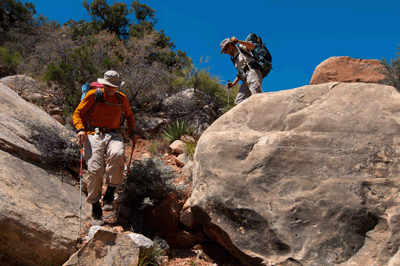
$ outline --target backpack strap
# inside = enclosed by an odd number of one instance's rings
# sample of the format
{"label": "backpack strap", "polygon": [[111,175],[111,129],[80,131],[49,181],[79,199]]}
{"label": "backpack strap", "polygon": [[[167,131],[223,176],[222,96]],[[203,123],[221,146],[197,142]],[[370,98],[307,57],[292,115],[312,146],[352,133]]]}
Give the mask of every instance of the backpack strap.
{"label": "backpack strap", "polygon": [[116,92],[118,101],[118,103],[112,103],[104,101],[103,90],[102,92],[101,88],[97,88],[96,92],[95,93],[95,102],[89,110],[88,109],[87,116],[87,126],[88,130],[91,126],[90,123],[90,116],[91,114],[100,102],[104,103],[110,106],[120,106],[121,114],[121,119],[123,114],[122,101],[122,95],[118,91]]}

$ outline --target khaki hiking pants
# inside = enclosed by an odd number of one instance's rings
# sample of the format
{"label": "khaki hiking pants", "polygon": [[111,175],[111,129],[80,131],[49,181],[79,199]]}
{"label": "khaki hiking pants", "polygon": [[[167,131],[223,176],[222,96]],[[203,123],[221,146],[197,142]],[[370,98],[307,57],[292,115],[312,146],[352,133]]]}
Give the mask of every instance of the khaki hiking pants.
{"label": "khaki hiking pants", "polygon": [[125,156],[123,139],[121,135],[117,133],[102,133],[98,134],[88,135],[85,141],[83,155],[87,163],[88,169],[88,184],[87,188],[88,190],[87,203],[93,204],[94,203],[101,199],[104,174],[106,179],[106,184],[115,187],[124,183],[124,177],[123,179]]}
{"label": "khaki hiking pants", "polygon": [[234,102],[235,106],[236,105],[250,97],[250,96],[258,93],[262,93],[262,74],[260,70],[258,69],[254,69],[246,72],[247,76],[246,75],[246,80],[241,84],[240,88]]}

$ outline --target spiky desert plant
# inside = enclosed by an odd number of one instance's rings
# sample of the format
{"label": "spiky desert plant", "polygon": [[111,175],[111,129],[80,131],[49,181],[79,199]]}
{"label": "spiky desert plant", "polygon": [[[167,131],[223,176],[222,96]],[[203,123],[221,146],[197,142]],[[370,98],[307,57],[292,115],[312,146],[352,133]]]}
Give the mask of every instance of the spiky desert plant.
{"label": "spiky desert plant", "polygon": [[181,136],[185,134],[189,134],[189,135],[193,133],[193,131],[190,127],[185,121],[180,121],[178,120],[171,124],[170,124],[162,130],[162,136],[166,139],[171,143],[176,140],[179,140]]}

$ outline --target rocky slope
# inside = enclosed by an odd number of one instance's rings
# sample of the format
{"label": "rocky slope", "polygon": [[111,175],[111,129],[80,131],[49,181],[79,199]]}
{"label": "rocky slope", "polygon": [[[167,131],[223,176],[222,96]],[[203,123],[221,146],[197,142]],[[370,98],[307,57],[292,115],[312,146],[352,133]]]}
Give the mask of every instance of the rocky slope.
{"label": "rocky slope", "polygon": [[[65,131],[63,127],[46,113],[34,105],[23,100],[10,88],[0,83],[0,178],[0,248],[2,256],[11,258],[11,260],[22,265],[34,265],[63,262],[75,251],[79,233],[78,215],[79,205],[79,191],[66,182],[62,182],[59,173],[53,173],[48,171],[40,158],[40,153],[32,143],[30,137],[30,133],[27,127],[27,122],[51,125]],[[90,212],[89,205],[84,203],[82,207],[83,219],[87,219]]]}

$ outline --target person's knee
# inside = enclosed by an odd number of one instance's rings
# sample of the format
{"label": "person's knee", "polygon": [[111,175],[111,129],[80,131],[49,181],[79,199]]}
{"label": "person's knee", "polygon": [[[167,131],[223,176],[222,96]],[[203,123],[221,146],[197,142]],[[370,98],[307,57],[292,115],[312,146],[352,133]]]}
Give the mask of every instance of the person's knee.
{"label": "person's knee", "polygon": [[117,161],[124,160],[125,156],[124,150],[122,149],[117,149],[119,150],[115,150],[110,153],[110,157]]}
{"label": "person's knee", "polygon": [[90,160],[88,163],[88,168],[89,176],[93,178],[100,176],[102,176],[104,173],[104,167],[102,161],[100,160],[94,161],[96,160]]}

